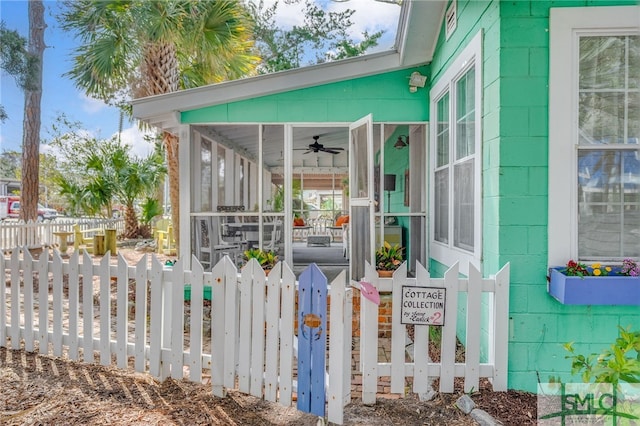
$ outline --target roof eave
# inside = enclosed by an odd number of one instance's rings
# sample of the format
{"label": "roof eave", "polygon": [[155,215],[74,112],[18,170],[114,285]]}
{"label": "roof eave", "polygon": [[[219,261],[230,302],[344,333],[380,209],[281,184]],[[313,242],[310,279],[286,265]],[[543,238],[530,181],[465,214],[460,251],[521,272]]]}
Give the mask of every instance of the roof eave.
{"label": "roof eave", "polygon": [[146,122],[153,121],[154,117],[165,114],[169,111],[175,111],[180,112],[215,105],[239,101],[247,99],[335,82],[379,73],[400,67],[399,55],[395,50],[301,68],[236,80],[165,94],[136,99],[132,101],[134,117]]}
{"label": "roof eave", "polygon": [[360,56],[343,60],[237,80],[133,100],[133,117],[166,130],[176,128],[180,123],[180,112],[238,101],[341,81],[429,63],[432,60],[447,2],[438,0],[418,1],[404,1],[401,10],[396,38],[396,50]]}
{"label": "roof eave", "polygon": [[443,21],[446,9],[447,1],[435,0],[430,1],[409,1],[404,3],[399,22],[396,38],[396,46],[399,46],[398,50],[400,57],[400,67],[407,67],[430,63],[433,58],[441,25]]}

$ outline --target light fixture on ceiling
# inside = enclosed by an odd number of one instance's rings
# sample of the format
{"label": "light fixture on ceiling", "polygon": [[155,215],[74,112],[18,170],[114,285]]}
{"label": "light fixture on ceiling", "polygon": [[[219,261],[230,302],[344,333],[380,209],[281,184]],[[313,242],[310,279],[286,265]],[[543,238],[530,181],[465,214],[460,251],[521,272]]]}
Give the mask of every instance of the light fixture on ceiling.
{"label": "light fixture on ceiling", "polygon": [[[403,149],[403,148],[408,146],[409,144],[409,137],[406,135],[400,135],[394,145],[394,148],[399,149]],[[403,139],[404,136],[404,141]]]}
{"label": "light fixture on ceiling", "polygon": [[409,85],[411,93],[415,93],[417,90],[417,88],[423,88],[425,85],[427,78],[426,76],[422,76],[417,70],[410,75]]}

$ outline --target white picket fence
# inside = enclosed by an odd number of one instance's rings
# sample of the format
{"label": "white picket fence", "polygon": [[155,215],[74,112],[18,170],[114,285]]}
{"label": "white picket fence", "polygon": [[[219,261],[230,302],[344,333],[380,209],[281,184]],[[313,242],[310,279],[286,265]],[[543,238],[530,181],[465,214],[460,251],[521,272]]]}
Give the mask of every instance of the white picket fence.
{"label": "white picket fence", "polygon": [[[134,266],[129,266],[120,254],[115,265],[107,254],[95,265],[90,255],[73,252],[70,258],[63,260],[57,250],[43,252],[39,260],[33,260],[29,252],[15,249],[9,258],[0,255],[0,279],[11,284],[0,288],[0,346],[24,349],[91,363],[97,357],[102,365],[114,364],[123,369],[131,366],[140,372],[147,372],[160,379],[186,377],[200,383],[210,373],[213,394],[224,397],[226,389],[237,388],[241,391],[289,406],[297,385],[294,364],[297,342],[294,331],[296,278],[288,266],[280,262],[267,278],[255,259],[239,272],[232,261],[226,256],[207,273],[194,256],[191,270],[185,270],[183,260],[168,268],[153,255],[150,264],[146,256]],[[360,307],[360,363],[362,378],[362,399],[365,404],[375,403],[379,376],[391,376],[391,393],[405,394],[405,378],[413,377],[413,392],[425,397],[429,393],[432,379],[440,378],[440,392],[453,392],[454,377],[464,377],[465,392],[478,387],[479,379],[486,377],[492,381],[494,390],[507,391],[509,268],[508,263],[494,277],[484,278],[471,264],[468,278],[459,278],[457,263],[438,279],[431,278],[423,266],[417,265],[416,278],[408,278],[405,264],[389,279],[379,279],[375,269],[366,264],[364,279],[381,292],[392,291],[391,363],[381,363],[378,359],[378,305],[361,296]],[[328,420],[337,424],[343,423],[343,408],[350,400],[352,289],[347,287],[344,272],[330,284],[329,341],[327,403]],[[428,357],[429,325],[415,325],[414,362],[405,361],[406,332],[400,318],[402,302],[400,288],[405,285],[447,289],[440,362],[434,363]],[[458,296],[460,292],[467,292],[465,363],[455,363]],[[483,293],[489,293],[489,361],[480,363],[480,342]],[[191,285],[190,314],[185,328],[184,283]],[[211,316],[205,316],[203,293],[205,288],[211,288]],[[50,288],[39,281],[43,276],[52,281]],[[135,299],[135,314],[130,313],[131,299]],[[211,333],[204,332],[206,323],[211,323]]]}
{"label": "white picket fence", "polygon": [[[224,397],[226,388],[237,389],[290,407],[296,385],[294,363],[296,340],[294,329],[296,286],[295,275],[285,263],[279,263],[267,277],[257,261],[252,260],[240,272],[226,255],[210,272],[204,272],[201,264],[193,257],[193,271],[185,270],[182,260],[168,269],[153,255],[149,269],[146,255],[134,266],[129,266],[120,254],[115,265],[110,265],[110,256],[106,254],[98,264],[93,264],[91,256],[74,252],[69,259],[62,259],[57,250],[44,252],[38,260],[33,260],[29,252],[15,249],[8,260],[0,256],[0,269],[3,283],[10,273],[10,288],[0,288],[0,346],[20,348],[23,341],[25,350],[60,356],[91,363],[96,356],[101,364],[128,368],[130,361],[137,372],[147,372],[160,379],[171,377],[179,379],[186,374],[191,381],[201,382],[204,374],[210,374],[213,394]],[[330,294],[333,301],[330,312],[331,326],[327,396],[328,420],[341,425],[344,405],[350,401],[350,385],[347,373],[350,363],[350,340],[344,336],[351,326],[350,289],[346,289],[346,277],[344,272],[331,283]],[[191,285],[189,328],[185,332],[184,299],[185,282]],[[203,316],[204,288],[211,287],[212,297],[210,319]],[[203,323],[211,323],[211,334],[203,333]],[[131,316],[129,302],[135,297],[135,313]],[[53,277],[51,291],[45,283],[49,273]]]}
{"label": "white picket fence", "polygon": [[21,221],[0,221],[0,251],[5,251],[13,249],[15,247],[27,247],[31,248],[42,247],[52,247],[60,242],[54,235],[55,232],[73,232],[74,225],[78,224],[82,230],[98,228],[103,228],[116,229],[118,234],[124,231],[124,219],[90,218],[82,218],[80,219],[58,219],[54,221],[44,222],[31,222],[25,223]]}
{"label": "white picket fence", "polygon": [[[380,279],[375,268],[366,263],[364,281],[374,285],[379,292],[392,292],[391,363],[378,363],[378,305],[361,296],[360,317],[361,338],[360,344],[363,404],[375,404],[378,380],[382,376],[391,376],[390,393],[405,394],[405,377],[413,377],[413,391],[422,398],[427,397],[431,388],[431,380],[440,378],[440,392],[449,393],[454,392],[454,377],[463,377],[465,393],[479,388],[479,378],[489,378],[495,391],[507,391],[509,291],[509,264],[505,265],[494,277],[483,279],[479,271],[470,263],[468,278],[459,278],[457,262],[444,274],[444,278],[431,278],[423,265],[417,264],[415,278],[407,278],[406,262],[395,272],[392,279]],[[406,326],[401,323],[402,286],[445,288],[446,294],[440,349],[441,355],[439,364],[429,360],[429,325],[415,325],[413,362],[405,362]],[[459,292],[467,292],[465,359],[464,363],[455,363],[458,304]],[[480,364],[480,345],[482,310],[482,293],[489,293],[488,329],[489,335],[489,361]]]}

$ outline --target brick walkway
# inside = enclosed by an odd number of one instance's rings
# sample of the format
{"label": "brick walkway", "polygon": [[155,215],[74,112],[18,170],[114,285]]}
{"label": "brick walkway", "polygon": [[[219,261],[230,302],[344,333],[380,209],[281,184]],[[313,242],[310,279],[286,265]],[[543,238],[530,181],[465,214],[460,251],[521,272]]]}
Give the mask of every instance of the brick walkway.
{"label": "brick walkway", "polygon": [[[352,359],[351,368],[352,372],[351,389],[351,396],[352,400],[362,398],[362,376],[359,363],[360,355],[360,345],[358,337],[354,337],[352,345]],[[383,376],[378,378],[377,391],[376,398],[399,399],[402,395],[390,393],[391,380],[389,376]],[[378,362],[391,363],[391,340],[388,338],[378,338]]]}

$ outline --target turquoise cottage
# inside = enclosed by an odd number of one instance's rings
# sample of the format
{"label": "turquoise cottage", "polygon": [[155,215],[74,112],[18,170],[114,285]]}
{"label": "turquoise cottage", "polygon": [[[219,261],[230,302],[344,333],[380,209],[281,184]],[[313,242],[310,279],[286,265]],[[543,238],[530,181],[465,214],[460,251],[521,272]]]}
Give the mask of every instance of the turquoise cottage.
{"label": "turquoise cottage", "polygon": [[330,212],[350,216],[348,226],[338,227],[331,219],[323,224],[335,241],[343,240],[345,258],[349,259],[351,277],[359,277],[363,264],[383,238],[404,244],[411,271],[417,261],[427,265],[435,276],[459,260],[463,274],[471,261],[488,276],[511,262],[509,338],[509,388],[533,391],[552,375],[568,379],[570,367],[561,344],[574,340],[580,352],[598,352],[614,340],[619,325],[640,329],[639,306],[562,304],[547,293],[547,267],[563,265],[570,259],[610,262],[640,257],[640,9],[635,1],[404,1],[395,49],[387,52],[133,101],[136,118],[180,136],[181,234],[182,255],[203,256],[202,233],[219,238],[239,223],[255,224],[241,231],[258,246],[277,248],[285,261],[294,263],[294,241],[306,238],[309,228],[292,226],[296,214],[318,222],[317,213],[299,200],[298,186],[323,190],[331,200]]}

